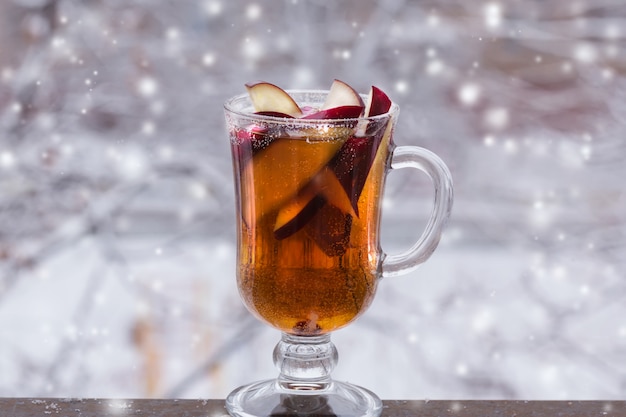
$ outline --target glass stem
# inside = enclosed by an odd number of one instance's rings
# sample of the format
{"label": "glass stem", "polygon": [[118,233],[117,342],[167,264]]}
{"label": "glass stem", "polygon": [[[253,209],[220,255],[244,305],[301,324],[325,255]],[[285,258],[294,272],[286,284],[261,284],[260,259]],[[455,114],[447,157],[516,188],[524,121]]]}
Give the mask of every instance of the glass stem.
{"label": "glass stem", "polygon": [[330,334],[315,336],[299,336],[283,333],[281,340],[276,346],[273,353],[274,364],[280,372],[277,383],[285,390],[297,390],[316,391],[328,389],[332,385],[331,373],[336,365],[338,358],[337,350],[330,340]]}

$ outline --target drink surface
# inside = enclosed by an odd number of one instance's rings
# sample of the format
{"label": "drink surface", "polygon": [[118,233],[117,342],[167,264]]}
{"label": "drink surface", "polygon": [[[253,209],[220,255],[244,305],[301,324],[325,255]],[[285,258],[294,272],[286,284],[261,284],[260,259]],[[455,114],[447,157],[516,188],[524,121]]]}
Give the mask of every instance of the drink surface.
{"label": "drink surface", "polygon": [[249,310],[266,322],[278,329],[292,334],[311,335],[333,331],[348,324],[365,311],[373,299],[379,274],[381,252],[378,237],[380,203],[391,146],[391,119],[372,124],[358,134],[356,126],[291,127],[263,125],[229,126],[234,164],[238,214],[238,287],[243,300]]}

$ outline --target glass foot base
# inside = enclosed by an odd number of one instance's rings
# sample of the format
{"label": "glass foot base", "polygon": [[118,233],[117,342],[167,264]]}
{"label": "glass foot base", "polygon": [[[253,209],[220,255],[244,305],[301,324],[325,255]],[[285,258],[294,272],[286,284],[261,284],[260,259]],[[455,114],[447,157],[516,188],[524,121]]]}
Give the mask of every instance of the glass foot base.
{"label": "glass foot base", "polygon": [[286,388],[276,380],[267,380],[240,387],[231,393],[226,400],[226,408],[231,416],[240,417],[265,416],[323,416],[352,417],[360,416],[369,417],[378,417],[382,410],[382,402],[375,394],[363,388],[346,383],[333,381],[322,388],[313,386],[302,387],[298,389]]}

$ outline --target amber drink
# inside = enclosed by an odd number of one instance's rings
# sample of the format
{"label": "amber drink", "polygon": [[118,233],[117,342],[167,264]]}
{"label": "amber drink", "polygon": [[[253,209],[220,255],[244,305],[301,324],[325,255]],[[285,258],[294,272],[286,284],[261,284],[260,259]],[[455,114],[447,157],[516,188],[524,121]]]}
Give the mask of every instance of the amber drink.
{"label": "amber drink", "polygon": [[250,311],[281,331],[302,335],[320,334],[335,330],[351,322],[369,306],[374,296],[380,264],[380,248],[378,237],[381,197],[392,144],[393,113],[357,125],[353,122],[328,120],[323,124],[289,120],[256,121],[249,124],[231,124],[229,128],[237,189],[239,238],[238,247],[238,286],[243,300]]}

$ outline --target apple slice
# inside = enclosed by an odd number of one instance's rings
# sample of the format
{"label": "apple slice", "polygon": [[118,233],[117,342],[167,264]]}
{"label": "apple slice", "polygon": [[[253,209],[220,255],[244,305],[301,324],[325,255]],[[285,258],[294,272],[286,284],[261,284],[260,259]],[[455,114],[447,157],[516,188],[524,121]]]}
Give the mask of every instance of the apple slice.
{"label": "apple slice", "polygon": [[371,117],[381,115],[387,113],[391,107],[392,102],[386,94],[380,89],[372,85],[370,91],[364,113],[366,117]]}
{"label": "apple slice", "polygon": [[275,239],[280,240],[288,238],[303,228],[312,218],[326,203],[325,199],[320,195],[307,191],[303,194],[299,195],[287,204],[279,211],[274,228],[274,235]]}
{"label": "apple slice", "polygon": [[[348,138],[335,158],[331,161],[331,165],[339,180],[343,185],[352,202],[354,210],[358,215],[358,201],[372,165],[379,151],[379,147],[384,137],[391,134],[388,128],[392,125],[390,120],[370,120],[359,126],[355,137]],[[364,113],[368,118],[385,114],[390,110],[392,103],[388,96],[379,88],[372,85],[368,98]]]}
{"label": "apple slice", "polygon": [[345,82],[335,79],[332,84],[325,101],[320,110],[325,110],[345,106],[357,106],[364,107],[363,101],[358,92]]}
{"label": "apple slice", "polygon": [[367,136],[353,136],[346,140],[335,157],[331,161],[329,165],[343,186],[347,194],[350,198],[354,211],[358,216],[358,201],[372,166],[384,137],[392,132],[388,129],[391,125],[390,120],[378,120],[374,121],[370,121]]}
{"label": "apple slice", "polygon": [[288,115],[294,117],[302,117],[302,111],[298,105],[288,93],[276,85],[262,81],[247,83],[245,85],[253,105],[255,112],[276,112]]}
{"label": "apple slice", "polygon": [[[252,209],[244,213],[244,219],[251,228],[257,219],[283,206],[325,166],[333,157],[341,146],[343,142],[339,141],[312,143],[302,140],[283,138],[279,138],[272,141],[270,145],[255,154],[248,163],[240,167],[242,180],[246,188],[243,192],[250,198],[255,197],[254,205],[248,204]],[[293,163],[294,159],[299,160],[298,164]],[[306,154],[306,158],[301,157]]]}
{"label": "apple slice", "polygon": [[[392,105],[392,102],[386,94],[380,89],[374,86],[372,86],[369,93],[364,111],[365,117],[372,117],[386,114],[390,109]],[[374,121],[362,121],[357,128],[357,136],[367,136],[373,128],[372,125]]]}
{"label": "apple slice", "polygon": [[345,213],[355,216],[351,201],[343,186],[339,181],[335,174],[328,166],[324,166],[298,193],[294,198],[288,201],[285,205],[280,208],[275,222],[274,233],[275,237],[280,240],[288,237],[295,233],[305,226],[318,209],[322,207],[324,203],[328,203],[336,207]]}
{"label": "apple slice", "polygon": [[354,211],[358,214],[358,200],[371,165],[374,159],[376,145],[373,137],[350,137],[344,144],[336,156],[330,163],[331,167],[350,199]]}

